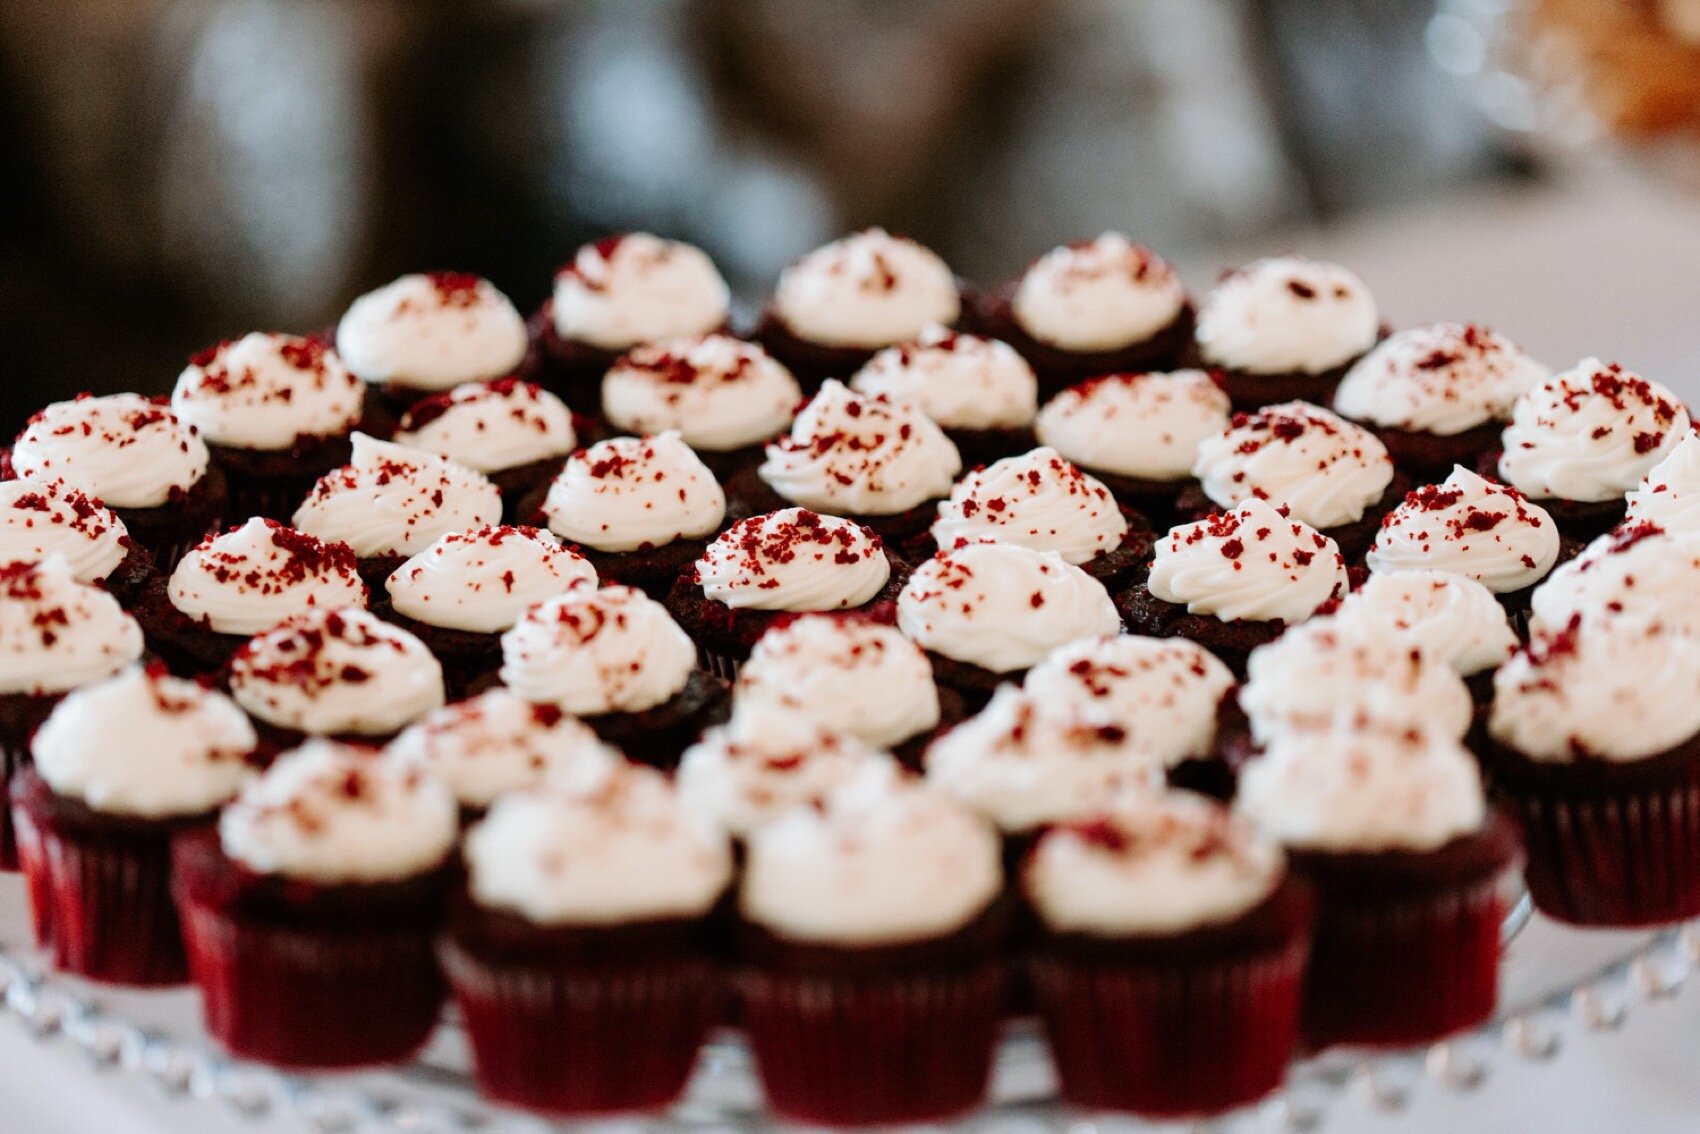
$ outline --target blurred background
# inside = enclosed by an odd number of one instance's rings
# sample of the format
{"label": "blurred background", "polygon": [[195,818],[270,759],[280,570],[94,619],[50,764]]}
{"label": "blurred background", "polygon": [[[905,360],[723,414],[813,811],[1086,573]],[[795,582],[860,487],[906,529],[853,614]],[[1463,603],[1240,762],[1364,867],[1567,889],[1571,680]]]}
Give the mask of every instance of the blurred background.
{"label": "blurred background", "polygon": [[0,295],[0,432],[41,403],[83,389],[165,389],[190,350],[247,331],[329,325],[352,296],[412,268],[456,267],[488,275],[527,310],[546,295],[552,271],[583,239],[640,227],[702,244],[745,296],[758,296],[788,259],[846,229],[877,222],[928,242],[971,280],[1000,277],[1056,241],[1120,227],[1186,265],[1269,234],[1369,218],[1414,202],[1464,198],[1485,185],[1540,183],[1561,175],[1544,149],[1556,134],[1686,132],[1700,116],[1700,5],[1691,0],[1540,0],[1508,11],[1503,0],[673,0],[552,3],[545,0],[2,0],[0,13]]}

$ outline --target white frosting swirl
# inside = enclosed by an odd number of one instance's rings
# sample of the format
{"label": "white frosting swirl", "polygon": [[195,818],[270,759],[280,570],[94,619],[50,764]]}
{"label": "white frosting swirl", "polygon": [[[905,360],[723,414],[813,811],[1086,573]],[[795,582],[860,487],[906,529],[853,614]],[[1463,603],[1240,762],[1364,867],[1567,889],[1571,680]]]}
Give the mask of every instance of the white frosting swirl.
{"label": "white frosting swirl", "polygon": [[1162,601],[1186,605],[1189,613],[1213,615],[1224,621],[1268,621],[1301,622],[1330,600],[1342,596],[1348,587],[1344,562],[1333,540],[1300,521],[1289,519],[1267,502],[1255,498],[1199,522],[1178,526],[1158,541],[1147,584],[1151,594]]}
{"label": "white frosting swirl", "polygon": [[1209,499],[1226,508],[1253,497],[1286,506],[1292,517],[1322,530],[1360,521],[1368,508],[1382,498],[1392,481],[1395,469],[1384,445],[1371,432],[1321,408],[1301,401],[1292,401],[1236,416],[1228,430],[1200,443],[1193,470]]}
{"label": "white frosting swirl", "polygon": [[1518,641],[1507,614],[1488,589],[1473,578],[1447,571],[1421,568],[1373,575],[1358,589],[1347,596],[1336,614],[1340,625],[1373,627],[1376,632],[1393,632],[1420,648],[1427,657],[1450,664],[1459,675],[1468,676],[1497,667],[1515,650]]}
{"label": "white frosting swirl", "polygon": [[694,246],[644,233],[630,233],[585,244],[556,275],[553,293],[553,322],[561,339],[582,342],[606,350],[624,350],[639,343],[712,331],[726,321],[730,299],[728,286],[707,255]]}
{"label": "white frosting swirl", "polygon": [[595,587],[586,581],[569,585],[564,593],[531,607],[502,638],[502,682],[527,701],[554,704],[578,716],[642,712],[670,699],[682,690],[696,666],[695,646],[662,605],[637,590],[622,586]]}
{"label": "white frosting swirl", "polygon": [[112,511],[84,493],[59,480],[45,481],[17,479],[0,483],[0,563],[30,563],[59,555],[79,581],[92,584],[103,581],[127,558],[131,546],[125,525]]}
{"label": "white frosting swirl", "polygon": [[1495,331],[1472,324],[1435,323],[1395,332],[1352,366],[1336,391],[1332,405],[1337,412],[1354,420],[1396,429],[1451,437],[1490,422],[1508,419],[1516,399],[1549,376],[1549,370],[1526,355],[1517,345]]}
{"label": "white frosting swirl", "polygon": [[960,454],[941,428],[912,405],[856,393],[836,380],[826,380],[818,394],[798,414],[789,433],[768,446],[758,475],[785,499],[805,507],[841,515],[885,515],[904,512],[928,500],[946,496],[961,467]]}
{"label": "white frosting swirl", "polygon": [[574,450],[578,442],[569,410],[558,397],[534,384],[508,377],[491,381],[461,384],[416,403],[403,414],[395,439],[397,444],[439,455],[480,473],[493,473],[561,456]]}
{"label": "white frosting swirl", "polygon": [[711,542],[694,566],[695,579],[707,598],[735,608],[803,612],[841,610],[862,606],[879,594],[890,578],[890,566],[877,536],[854,522],[837,517],[820,515],[803,508],[788,508],[740,521]]}
{"label": "white frosting swirl", "polygon": [[1135,244],[1121,233],[1105,233],[1094,239],[1056,247],[1037,260],[1023,274],[1012,296],[1012,313],[1019,326],[1031,337],[1068,351],[1094,352],[1118,349],[1148,340],[1174,322],[1186,303],[1186,291],[1171,267],[1149,250]]}
{"label": "white frosting swirl", "polygon": [[34,415],[12,445],[11,460],[16,476],[41,481],[60,479],[113,508],[154,508],[168,503],[194,487],[207,472],[211,456],[197,431],[159,402],[138,394],[125,393],[101,397],[81,396],[70,401],[52,403]]}
{"label": "white frosting swirl", "polygon": [[603,414],[617,430],[643,434],[675,429],[692,448],[702,451],[729,451],[769,440],[788,427],[803,395],[792,373],[759,346],[724,334],[711,334],[695,338],[671,339],[639,346],[622,357],[604,376],[601,395]]}
{"label": "white frosting swirl", "polygon": [[1441,485],[1418,488],[1385,518],[1365,561],[1372,574],[1424,568],[1447,571],[1479,581],[1496,594],[1520,590],[1543,578],[1555,563],[1560,550],[1560,535],[1550,515],[1512,488],[1492,482],[1458,465]]}
{"label": "white frosting swirl", "polygon": [[543,508],[550,530],[575,543],[606,552],[622,552],[661,546],[682,539],[703,537],[718,529],[725,517],[726,494],[707,467],[676,432],[668,431],[651,437],[615,438],[600,442],[571,456],[548,490]]}
{"label": "white frosting swirl", "polygon": [[1674,393],[1621,367],[1590,358],[1534,387],[1516,401],[1510,423],[1502,434],[1503,450],[1498,470],[1502,478],[1530,496],[1597,503],[1624,496],[1690,432],[1689,414]]}
{"label": "white frosting swirl", "polygon": [[149,818],[201,815],[233,798],[246,775],[245,759],[258,743],[246,715],[227,697],[193,682],[133,666],[113,678],[69,693],[40,727],[30,743],[35,769],[57,795],[77,800],[100,812]]}
{"label": "white frosting swirl", "polygon": [[1257,374],[1303,373],[1316,374],[1350,362],[1373,346],[1380,328],[1376,303],[1362,279],[1340,265],[1290,256],[1262,259],[1229,273],[1207,295],[1198,312],[1196,339],[1203,357],[1209,364]]}
{"label": "white frosting swirl", "polygon": [[397,568],[385,583],[395,612],[431,626],[488,634],[508,630],[529,606],[561,591],[574,581],[585,580],[594,585],[597,576],[594,567],[578,554],[562,546],[553,535],[533,528],[506,526],[484,527],[447,534]]}
{"label": "white frosting swirl", "polygon": [[1561,630],[1577,617],[1585,620],[1635,618],[1658,621],[1677,632],[1700,635],[1700,537],[1673,537],[1651,523],[1626,524],[1594,540],[1575,558],[1554,570],[1531,595],[1531,628]]}
{"label": "white frosting swirl", "polygon": [[1189,477],[1201,443],[1229,429],[1230,399],[1203,370],[1182,370],[1169,373],[1118,373],[1088,379],[1057,394],[1040,411],[1036,424],[1037,439],[1085,468],[1111,474],[1162,481],[1177,481]]}
{"label": "white frosting swirl", "polygon": [[63,557],[53,556],[39,563],[16,563],[0,566],[0,694],[49,694],[74,689],[110,676],[141,657],[144,642],[139,626],[108,592],[76,580]]}
{"label": "white frosting swirl", "polygon": [[927,324],[954,324],[960,313],[960,297],[951,271],[935,254],[913,241],[872,227],[818,248],[784,270],[779,279],[773,301],[774,312],[800,339],[833,346],[875,348],[914,339]]}
{"label": "white frosting swirl", "polygon": [[500,521],[502,505],[499,489],[482,475],[444,458],[355,432],[351,463],[322,476],[293,515],[293,526],[323,540],[345,542],[361,557],[416,554],[446,533]]}
{"label": "white frosting swirl", "polygon": [[326,542],[258,516],[233,529],[208,538],[186,553],[171,575],[166,590],[174,608],[221,634],[253,635],[315,608],[365,607],[368,593],[358,574],[355,555],[346,545]]}
{"label": "white frosting swirl", "polygon": [[916,340],[879,350],[853,377],[850,384],[857,392],[912,405],[945,429],[978,430],[1024,427],[1032,422],[1037,411],[1037,379],[1030,365],[1008,343],[961,333],[935,323],[924,328]]}
{"label": "white frosting swirl", "polygon": [[1650,521],[1676,535],[1700,535],[1700,436],[1690,432],[1666,456],[1645,475],[1639,486],[1628,494],[1627,518],[1631,522]]}
{"label": "white frosting swirl", "polygon": [[391,383],[411,389],[437,391],[463,383],[498,378],[511,372],[521,363],[529,346],[525,321],[507,297],[486,280],[464,272],[409,274],[356,299],[341,319],[336,332],[336,349],[350,370],[369,383]]}
{"label": "white frosting swirl", "polygon": [[236,801],[223,812],[218,826],[223,853],[255,872],[309,880],[324,885],[391,881],[422,874],[444,863],[458,836],[457,808],[452,794],[438,781],[370,751],[314,739],[280,758],[262,775],[247,782]]}
{"label": "white frosting swirl", "polygon": [[287,450],[300,439],[346,435],[361,419],[365,387],[334,353],[315,340],[291,335],[253,332],[238,340],[224,342],[194,356],[176,380],[170,403],[179,420],[197,429],[208,442],[237,449]]}
{"label": "white frosting swirl", "polygon": [[968,473],[953,488],[948,499],[941,502],[930,532],[939,548],[953,547],[958,541],[994,540],[1056,553],[1072,565],[1085,563],[1119,547],[1130,527],[1105,485],[1082,472],[1049,447],[1040,447],[1022,455],[1009,457]]}
{"label": "white frosting swirl", "polygon": [[231,658],[229,680],[232,696],[251,715],[271,725],[317,735],[382,736],[393,733],[445,702],[443,674],[437,659],[416,637],[358,608],[310,611],[250,640]]}
{"label": "white frosting swirl", "polygon": [[1012,544],[977,542],[944,550],[917,568],[897,599],[897,624],[904,634],[933,653],[1003,674],[1028,669],[1055,648],[1078,639],[1116,634],[1120,629],[1120,616],[1103,585],[1057,555]]}

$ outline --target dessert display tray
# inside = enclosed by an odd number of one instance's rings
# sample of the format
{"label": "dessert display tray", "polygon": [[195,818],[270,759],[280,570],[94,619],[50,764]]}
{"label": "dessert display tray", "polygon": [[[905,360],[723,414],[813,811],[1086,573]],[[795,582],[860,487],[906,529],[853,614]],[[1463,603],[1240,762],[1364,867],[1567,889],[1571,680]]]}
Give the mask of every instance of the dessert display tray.
{"label": "dessert display tray", "polygon": [[[629,1134],[781,1129],[785,1124],[764,1113],[749,1056],[735,1033],[723,1033],[706,1045],[686,1099],[665,1114],[562,1123],[501,1109],[479,1100],[471,1081],[466,1045],[452,1013],[420,1057],[406,1066],[343,1074],[293,1074],[224,1057],[201,1028],[193,990],[139,991],[98,986],[47,972],[30,941],[21,882],[16,875],[0,878],[0,1003],[11,1022],[87,1064],[93,1073],[143,1076],[188,1105],[220,1105],[236,1116],[257,1118],[288,1111],[324,1134],[456,1134],[544,1134],[548,1131],[597,1128]],[[1304,1132],[1327,1128],[1331,1112],[1363,1107],[1396,1112],[1419,1090],[1476,1091],[1507,1061],[1554,1061],[1572,1033],[1616,1030],[1638,1004],[1676,995],[1700,961],[1700,923],[1640,931],[1576,930],[1533,913],[1525,897],[1514,906],[1505,924],[1500,1007],[1492,1021],[1470,1032],[1427,1047],[1384,1051],[1330,1051],[1296,1062],[1284,1091],[1245,1112],[1198,1121],[1195,1129],[1224,1132]],[[1137,1119],[1081,1115],[1056,1105],[1046,1049],[1033,1026],[1012,1022],[997,1059],[990,1101],[947,1128],[975,1134],[1046,1134],[1092,1117],[1100,1130],[1148,1129]]]}

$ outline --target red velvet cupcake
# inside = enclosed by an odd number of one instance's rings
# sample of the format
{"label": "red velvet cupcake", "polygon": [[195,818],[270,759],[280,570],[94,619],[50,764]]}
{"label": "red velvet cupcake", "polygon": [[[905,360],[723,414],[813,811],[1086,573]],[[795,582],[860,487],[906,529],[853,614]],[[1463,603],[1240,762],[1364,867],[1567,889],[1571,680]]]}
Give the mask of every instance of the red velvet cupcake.
{"label": "red velvet cupcake", "polygon": [[520,503],[528,494],[547,484],[579,442],[570,411],[560,399],[533,383],[509,377],[486,382],[463,384],[414,402],[399,418],[394,439],[400,445],[436,454],[487,477],[500,490],[508,517],[517,518]]}
{"label": "red velvet cupcake", "polygon": [[1484,585],[1463,575],[1444,570],[1419,568],[1373,574],[1343,601],[1336,614],[1336,623],[1387,633],[1421,650],[1426,657],[1449,666],[1463,679],[1478,707],[1491,701],[1493,673],[1512,655],[1519,640],[1508,613]]}
{"label": "red velvet cupcake", "polygon": [[63,557],[75,579],[104,588],[129,610],[156,575],[151,553],[130,538],[123,522],[113,511],[63,481],[15,480],[0,482],[0,562],[32,563],[57,555]]}

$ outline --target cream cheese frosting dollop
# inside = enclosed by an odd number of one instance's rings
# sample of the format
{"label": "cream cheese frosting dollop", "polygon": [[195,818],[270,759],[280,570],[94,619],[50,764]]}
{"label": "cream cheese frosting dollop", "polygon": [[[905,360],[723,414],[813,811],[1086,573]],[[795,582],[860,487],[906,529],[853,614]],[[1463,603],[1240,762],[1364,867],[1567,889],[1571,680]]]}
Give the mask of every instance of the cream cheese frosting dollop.
{"label": "cream cheese frosting dollop", "polygon": [[1503,335],[1475,324],[1435,323],[1396,331],[1353,365],[1337,389],[1333,401],[1334,410],[1351,419],[1386,428],[1450,436],[1509,417],[1515,400],[1551,373]]}
{"label": "cream cheese frosting dollop", "polygon": [[704,537],[719,528],[725,517],[726,496],[713,474],[676,432],[669,431],[648,437],[606,439],[572,455],[548,489],[542,510],[551,530],[569,541],[604,552],[617,553],[662,546],[679,540]]}
{"label": "cream cheese frosting dollop", "polygon": [[1627,520],[1632,521],[1650,521],[1676,535],[1700,535],[1700,435],[1689,433],[1656,465],[1644,476],[1640,484],[1628,493]]}
{"label": "cream cheese frosting dollop", "polygon": [[1175,527],[1157,543],[1147,582],[1151,595],[1163,601],[1185,605],[1190,613],[1212,615],[1224,621],[1303,622],[1329,601],[1343,596],[1348,586],[1344,561],[1334,541],[1262,500],[1253,498],[1204,520]]}
{"label": "cream cheese frosting dollop", "polygon": [[1190,476],[1201,443],[1229,429],[1230,403],[1227,395],[1204,370],[1189,369],[1165,373],[1117,373],[1092,378],[1059,392],[1041,409],[1036,422],[1037,439],[1083,467],[1098,472],[1159,481],[1179,481]]}
{"label": "cream cheese frosting dollop", "polygon": [[1173,269],[1159,257],[1119,233],[1109,232],[1096,238],[1053,248],[1024,271],[1010,301],[1015,320],[1030,337],[1068,351],[1093,352],[1113,350],[1148,340],[1173,323],[1186,303],[1186,292]]}
{"label": "cream cheese frosting dollop", "polygon": [[668,339],[636,347],[618,360],[603,377],[601,399],[604,416],[618,430],[642,435],[674,429],[695,450],[723,452],[765,442],[786,429],[803,397],[797,381],[785,367],[757,345],[718,332],[693,338]]}
{"label": "cream cheese frosting dollop", "polygon": [[1625,524],[1591,542],[1577,557],[1555,569],[1531,595],[1531,627],[1560,630],[1576,617],[1588,620],[1635,618],[1655,619],[1677,632],[1700,635],[1700,537],[1672,537],[1656,525],[1646,521]]}
{"label": "cream cheese frosting dollop", "polygon": [[645,233],[628,233],[585,244],[555,276],[552,307],[554,328],[562,339],[586,343],[604,350],[621,351],[640,343],[680,336],[706,334],[726,322],[730,299],[728,286],[708,256],[695,246]]}
{"label": "cream cheese frosting dollop", "polygon": [[944,429],[981,430],[1019,428],[1031,424],[1037,411],[1037,379],[1030,365],[1009,344],[932,324],[924,328],[914,341],[888,347],[876,353],[852,378],[850,384],[856,392],[911,404]]}
{"label": "cream cheese frosting dollop", "polygon": [[131,544],[123,520],[93,498],[60,480],[44,481],[17,479],[0,482],[0,563],[33,563],[55,555],[61,556],[75,578],[87,584],[106,580],[130,554]]}
{"label": "cream cheese frosting dollop", "polygon": [[1291,256],[1263,259],[1229,272],[1207,295],[1199,310],[1195,338],[1206,364],[1260,374],[1300,373],[1317,374],[1352,361],[1374,345],[1380,326],[1375,301],[1361,278],[1337,264]]}
{"label": "cream cheese frosting dollop", "polygon": [[83,396],[49,405],[31,417],[11,448],[11,464],[16,476],[41,481],[60,479],[112,508],[153,508],[172,502],[197,485],[207,473],[211,456],[199,432],[158,400],[129,392],[101,397]]}
{"label": "cream cheese frosting dollop", "polygon": [[397,444],[442,456],[474,471],[489,474],[563,456],[576,448],[577,440],[569,409],[557,396],[532,383],[506,377],[484,382],[464,383],[416,402],[403,413],[394,439]]}
{"label": "cream cheese frosting dollop", "polygon": [[1287,507],[1292,517],[1322,530],[1360,521],[1368,508],[1382,498],[1392,481],[1395,469],[1386,448],[1371,432],[1323,408],[1295,400],[1234,417],[1229,429],[1200,443],[1193,470],[1209,499],[1226,508],[1253,497]]}
{"label": "cream cheese frosting dollop", "polygon": [[136,621],[104,589],[77,581],[64,557],[52,556],[39,563],[0,564],[0,693],[48,694],[66,691],[109,677],[141,657],[144,637]]}
{"label": "cream cheese frosting dollop", "polygon": [[669,700],[684,688],[696,666],[696,647],[663,606],[636,589],[622,586],[601,587],[583,581],[570,584],[563,593],[529,608],[502,637],[501,681],[526,701],[556,705],[578,716],[641,712]]}
{"label": "cream cheese frosting dollop", "polygon": [[694,566],[695,580],[707,598],[737,608],[802,612],[840,610],[863,606],[882,591],[890,577],[890,564],[875,533],[849,520],[817,514],[804,508],[789,508],[739,521],[709,544]]}
{"label": "cream cheese frosting dollop", "polygon": [[1130,527],[1105,485],[1082,472],[1050,447],[1041,447],[969,472],[951,489],[949,497],[938,505],[938,515],[930,531],[938,547],[950,548],[960,540],[988,539],[1056,553],[1071,564],[1082,564],[1119,547]]}
{"label": "cream cheese frosting dollop", "polygon": [[351,462],[322,476],[293,515],[293,526],[321,539],[345,542],[361,557],[417,554],[445,533],[499,522],[502,506],[499,489],[482,475],[439,456],[358,433],[354,434]]}
{"label": "cream cheese frosting dollop", "polygon": [[1500,666],[1516,648],[1518,640],[1504,608],[1487,588],[1472,578],[1447,571],[1422,568],[1372,574],[1364,584],[1345,598],[1337,612],[1337,622],[1343,626],[1364,626],[1394,633],[1418,646],[1427,656],[1451,665],[1463,677]]}
{"label": "cream cheese frosting dollop", "polygon": [[488,281],[463,271],[409,274],[356,299],[343,316],[336,330],[336,350],[350,370],[367,382],[431,391],[508,375],[523,361],[529,345],[525,322],[510,300]]}
{"label": "cream cheese frosting dollop", "polygon": [[1457,465],[1443,483],[1416,488],[1385,518],[1365,561],[1371,573],[1421,569],[1445,570],[1475,579],[1497,594],[1520,590],[1534,584],[1550,571],[1560,551],[1560,535],[1550,515],[1515,489],[1492,481]]}
{"label": "cream cheese frosting dollop", "polygon": [[429,625],[489,635],[508,629],[529,606],[559,592],[576,580],[596,581],[595,568],[579,554],[561,545],[554,535],[534,528],[499,525],[448,533],[396,569],[385,584],[394,610],[401,615]]}
{"label": "cream cheese frosting dollop", "polygon": [[913,339],[929,324],[955,324],[962,304],[951,270],[934,253],[910,239],[894,236],[878,228],[870,228],[820,247],[786,268],[779,278],[771,306],[775,314],[797,337],[816,343],[853,348],[876,348]]}
{"label": "cream cheese frosting dollop", "polygon": [[314,608],[365,607],[368,592],[358,573],[355,553],[345,544],[323,541],[268,519],[256,517],[224,533],[209,537],[186,553],[168,580],[167,595],[174,608],[218,633],[251,636]]}
{"label": "cream cheese frosting dollop", "polygon": [[288,449],[301,439],[336,436],[348,433],[361,419],[366,387],[331,350],[318,341],[293,335],[254,332],[196,354],[178,377],[170,401],[177,418],[196,428],[207,442],[231,448],[271,451]]}

